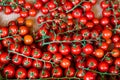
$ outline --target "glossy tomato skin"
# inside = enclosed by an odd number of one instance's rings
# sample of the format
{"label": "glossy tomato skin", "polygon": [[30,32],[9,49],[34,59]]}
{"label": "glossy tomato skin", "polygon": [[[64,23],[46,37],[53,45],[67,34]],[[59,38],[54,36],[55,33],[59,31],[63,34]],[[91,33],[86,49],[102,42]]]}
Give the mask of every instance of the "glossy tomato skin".
{"label": "glossy tomato skin", "polygon": [[63,57],[62,54],[58,53],[55,53],[52,58],[52,61],[56,63],[57,64],[59,64]]}
{"label": "glossy tomato skin", "polygon": [[42,53],[40,49],[36,48],[34,48],[33,50],[32,48],[31,55],[32,57],[37,58],[41,58],[42,57]]}
{"label": "glossy tomato skin", "polygon": [[84,80],[95,80],[95,76],[96,77],[93,73],[94,72],[86,72],[85,77],[84,75]]}
{"label": "glossy tomato skin", "polygon": [[39,74],[37,69],[35,68],[30,68],[28,71],[28,78],[33,79],[39,78],[38,77],[39,75],[37,74]]}
{"label": "glossy tomato skin", "polygon": [[93,46],[90,44],[86,44],[83,48],[83,52],[87,55],[89,55],[93,53]]}
{"label": "glossy tomato skin", "polygon": [[65,70],[64,72],[65,76],[69,77],[73,77],[75,73],[75,69],[72,67],[66,69]]}
{"label": "glossy tomato skin", "polygon": [[118,35],[113,35],[112,38],[112,42],[116,43],[116,42],[120,41],[120,36]]}
{"label": "glossy tomato skin", "polygon": [[43,5],[41,1],[37,0],[36,1],[36,3],[34,3],[34,7],[37,9],[40,9],[42,6]]}
{"label": "glossy tomato skin", "polygon": [[10,59],[10,57],[7,52],[1,52],[0,57],[0,62],[5,64],[9,63]]}
{"label": "glossy tomato skin", "polygon": [[19,29],[20,30],[19,33],[21,36],[24,36],[29,33],[29,31],[28,27],[24,26],[20,26]]}
{"label": "glossy tomato skin", "polygon": [[21,67],[17,69],[16,72],[16,76],[15,74],[16,78],[22,79],[26,79],[27,77],[27,70],[25,68]]}
{"label": "glossy tomato skin", "polygon": [[85,39],[89,39],[90,37],[90,31],[87,29],[82,29],[80,32],[83,38]]}
{"label": "glossy tomato skin", "polygon": [[89,68],[94,70],[95,69],[97,68],[98,63],[96,59],[94,58],[90,58],[88,59],[87,60],[86,65],[88,66],[86,67],[90,67]]}
{"label": "glossy tomato skin", "polygon": [[61,44],[59,47],[59,52],[63,55],[68,55],[70,53],[70,49],[69,45],[65,44]]}
{"label": "glossy tomato skin", "polygon": [[86,14],[85,14],[88,20],[92,20],[94,17],[94,13],[91,11],[87,11]]}
{"label": "glossy tomato skin", "polygon": [[29,10],[29,16],[34,17],[37,15],[37,10],[33,8]]}
{"label": "glossy tomato skin", "polygon": [[117,68],[114,67],[116,66],[112,66],[109,68],[109,72],[113,74],[114,75],[118,74],[119,72]]}
{"label": "glossy tomato skin", "polygon": [[71,64],[70,60],[69,60],[65,58],[63,58],[60,63],[60,66],[63,68],[69,68]]}
{"label": "glossy tomato skin", "polygon": [[27,68],[28,68],[32,66],[32,59],[28,58],[23,58],[22,65]]}
{"label": "glossy tomato skin", "polygon": [[58,45],[56,44],[49,44],[47,48],[49,52],[53,53],[54,54],[58,52]]}
{"label": "glossy tomato skin", "polygon": [[14,66],[10,65],[6,65],[8,66],[4,67],[3,73],[5,77],[7,74],[7,78],[14,78],[15,74],[15,70]]}
{"label": "glossy tomato skin", "polygon": [[42,69],[43,65],[43,62],[42,61],[34,60],[32,65],[33,67],[38,69]]}
{"label": "glossy tomato skin", "polygon": [[80,54],[82,50],[80,45],[78,45],[74,44],[71,48],[71,53],[75,55],[76,55]]}
{"label": "glossy tomato skin", "polygon": [[114,66],[120,67],[120,58],[116,58],[114,64],[116,65]]}
{"label": "glossy tomato skin", "polygon": [[52,68],[52,64],[49,62],[45,62],[43,67],[47,70],[49,70],[49,72]]}
{"label": "glossy tomato skin", "polygon": [[50,75],[49,71],[45,69],[46,70],[41,70],[39,75],[41,79],[42,78],[49,78],[50,76]]}
{"label": "glossy tomato skin", "polygon": [[12,35],[14,35],[18,33],[18,27],[15,25],[11,26],[9,28],[9,33]]}
{"label": "glossy tomato skin", "polygon": [[111,55],[115,58],[120,56],[120,50],[118,48],[114,48],[111,52]]}
{"label": "glossy tomato skin", "polygon": [[11,14],[12,12],[12,8],[10,6],[6,6],[5,9],[4,13],[7,15]]}
{"label": "glossy tomato skin", "polygon": [[82,5],[85,11],[90,11],[92,7],[92,4],[89,2],[84,2]]}
{"label": "glossy tomato skin", "polygon": [[29,16],[29,12],[27,11],[20,11],[20,16],[24,18],[28,17]]}
{"label": "glossy tomato skin", "polygon": [[109,21],[110,22],[108,17],[102,17],[100,21],[100,23],[101,25],[106,26],[108,23],[109,25]]}
{"label": "glossy tomato skin", "polygon": [[50,3],[49,1],[47,5],[49,9],[50,10],[54,10],[52,9],[56,8],[56,3],[55,5],[54,1],[50,1]]}
{"label": "glossy tomato skin", "polygon": [[109,7],[110,7],[110,3],[107,1],[102,1],[100,5],[103,9],[105,9]]}
{"label": "glossy tomato skin", "polygon": [[104,29],[102,32],[102,37],[105,39],[110,39],[112,36],[112,31],[108,29]]}
{"label": "glossy tomato skin", "polygon": [[42,55],[42,59],[46,61],[49,61],[52,57],[52,53],[48,52],[44,52]]}
{"label": "glossy tomato skin", "polygon": [[72,15],[74,18],[80,18],[82,15],[82,10],[78,8],[77,8],[73,10]]}
{"label": "glossy tomato skin", "polygon": [[49,10],[47,9],[49,8],[43,7],[42,6],[41,11],[43,14],[48,14]]}
{"label": "glossy tomato skin", "polygon": [[13,64],[17,65],[21,65],[23,57],[15,54],[15,55],[12,56],[12,60]]}
{"label": "glossy tomato skin", "polygon": [[62,76],[63,74],[62,68],[60,67],[56,67],[52,69],[52,75],[53,77],[57,77],[57,78]]}
{"label": "glossy tomato skin", "polygon": [[81,69],[79,69],[76,75],[78,78],[83,78],[85,75],[85,70]]}
{"label": "glossy tomato skin", "polygon": [[98,58],[102,58],[104,55],[104,51],[103,50],[98,48],[97,50],[96,48],[94,55]]}
{"label": "glossy tomato skin", "polygon": [[66,11],[70,10],[70,8],[71,10],[73,6],[72,2],[68,1],[64,3],[66,4],[63,5],[63,9]]}
{"label": "glossy tomato skin", "polygon": [[29,45],[31,45],[33,42],[34,41],[32,36],[30,35],[25,35],[24,38],[24,44]]}
{"label": "glossy tomato skin", "polygon": [[2,40],[2,45],[5,47],[7,47],[14,42],[12,38],[6,38]]}
{"label": "glossy tomato skin", "polygon": [[8,36],[8,28],[6,27],[0,27],[0,35],[1,37],[5,37]]}
{"label": "glossy tomato skin", "polygon": [[31,50],[30,46],[25,46],[25,45],[21,47],[20,52],[21,53],[24,55],[29,56],[31,55]]}
{"label": "glossy tomato skin", "polygon": [[16,43],[10,45],[10,50],[14,52],[12,53],[20,52],[21,45]]}
{"label": "glossy tomato skin", "polygon": [[109,67],[108,63],[104,62],[100,62],[98,65],[98,70],[101,72],[107,72],[109,68]]}

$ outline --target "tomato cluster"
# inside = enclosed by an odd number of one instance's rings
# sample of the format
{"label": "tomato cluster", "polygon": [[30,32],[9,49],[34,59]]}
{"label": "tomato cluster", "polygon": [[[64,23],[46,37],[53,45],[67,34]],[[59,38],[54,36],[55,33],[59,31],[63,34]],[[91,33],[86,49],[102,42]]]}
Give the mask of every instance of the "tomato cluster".
{"label": "tomato cluster", "polygon": [[[95,17],[95,13],[92,11],[92,7],[97,3],[97,0],[35,0],[34,4],[27,2],[24,0],[12,0],[8,1],[0,0],[0,11],[4,11],[7,15],[13,12],[21,15],[19,16],[16,21],[10,21],[6,27],[1,26],[0,29],[0,70],[2,78],[13,79],[36,79],[40,78],[40,79],[44,78],[49,79],[74,79],[95,80],[99,80],[103,79],[108,80],[112,80],[110,79],[116,80],[120,79],[119,75],[120,63],[120,13],[119,2],[116,0],[103,0],[100,5],[102,9],[102,16],[100,19]],[[34,25],[34,21],[30,19],[26,19],[27,16],[35,17],[39,11],[43,14],[37,17],[37,22],[39,25],[39,29],[35,32],[33,25]]]}

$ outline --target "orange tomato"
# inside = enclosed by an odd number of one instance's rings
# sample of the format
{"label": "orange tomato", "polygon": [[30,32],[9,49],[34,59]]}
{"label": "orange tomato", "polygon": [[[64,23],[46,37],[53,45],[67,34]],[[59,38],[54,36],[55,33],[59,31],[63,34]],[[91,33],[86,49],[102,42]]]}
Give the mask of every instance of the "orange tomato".
{"label": "orange tomato", "polygon": [[28,27],[32,27],[33,25],[33,20],[31,19],[27,19],[25,22],[26,26]]}
{"label": "orange tomato", "polygon": [[112,36],[112,31],[108,29],[104,29],[102,32],[102,38],[106,39],[106,40],[111,38]]}
{"label": "orange tomato", "polygon": [[30,35],[25,35],[24,38],[24,43],[27,45],[31,45],[33,42],[33,37]]}

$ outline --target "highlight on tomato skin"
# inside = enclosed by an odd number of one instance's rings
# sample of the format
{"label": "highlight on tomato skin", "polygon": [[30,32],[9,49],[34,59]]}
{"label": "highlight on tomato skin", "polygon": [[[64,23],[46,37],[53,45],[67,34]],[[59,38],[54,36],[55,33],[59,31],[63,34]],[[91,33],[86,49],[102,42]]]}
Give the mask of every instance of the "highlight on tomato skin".
{"label": "highlight on tomato skin", "polygon": [[[5,26],[0,25],[0,80],[9,79],[51,79],[58,79],[65,80],[69,79],[74,80],[78,79],[89,80],[118,80],[120,72],[119,73],[120,63],[120,10],[119,6],[120,2],[117,0],[36,0],[31,2],[24,0],[11,0],[3,1],[5,0],[0,0],[0,14],[3,14],[7,16],[10,16],[14,14],[18,15],[15,20],[11,19]],[[1,19],[1,23],[4,18],[2,15]],[[99,12],[95,11],[98,10]]]}

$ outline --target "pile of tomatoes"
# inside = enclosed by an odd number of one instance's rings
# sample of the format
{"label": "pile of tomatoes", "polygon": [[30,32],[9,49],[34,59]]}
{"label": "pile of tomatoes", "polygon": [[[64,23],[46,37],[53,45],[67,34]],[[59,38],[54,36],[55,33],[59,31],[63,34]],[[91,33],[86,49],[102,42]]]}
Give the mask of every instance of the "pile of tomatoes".
{"label": "pile of tomatoes", "polygon": [[[10,21],[6,27],[0,26],[0,79],[44,79],[42,78],[49,79],[64,79],[62,80],[71,79],[97,80],[112,80],[110,79],[116,80],[120,79],[120,40],[120,8],[118,0],[103,0],[100,5],[102,9],[102,16],[100,19],[95,17],[95,13],[91,10],[93,6],[97,3],[97,0],[34,0],[34,4],[27,2],[24,0],[0,0],[0,11],[4,11],[4,13],[8,15],[11,13],[16,13],[21,15],[14,21]],[[39,29],[34,31],[34,20],[26,18],[29,17],[35,17],[40,11],[42,15],[37,17],[37,21]]]}

